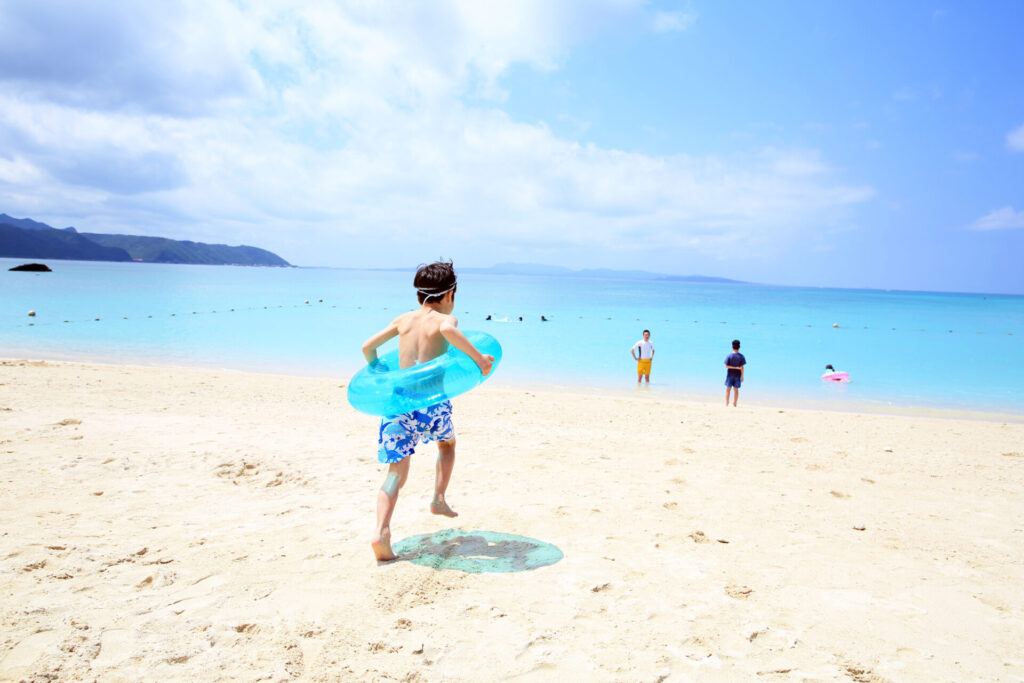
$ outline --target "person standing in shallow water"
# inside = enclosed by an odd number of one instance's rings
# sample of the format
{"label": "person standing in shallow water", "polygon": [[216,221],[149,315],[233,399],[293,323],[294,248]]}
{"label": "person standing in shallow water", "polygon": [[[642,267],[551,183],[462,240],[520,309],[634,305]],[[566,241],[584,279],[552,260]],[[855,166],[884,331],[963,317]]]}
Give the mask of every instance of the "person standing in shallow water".
{"label": "person standing in shallow water", "polygon": [[740,346],[740,340],[732,340],[732,353],[725,360],[725,365],[727,369],[727,376],[725,381],[726,391],[726,406],[729,406],[730,392],[735,391],[733,398],[733,407],[737,405],[739,389],[744,377],[745,357],[739,352]]}
{"label": "person standing in shallow water", "polygon": [[637,383],[639,384],[643,378],[649,384],[651,367],[654,354],[654,347],[650,340],[650,331],[645,329],[643,332],[643,338],[631,347],[631,355],[637,363]]}

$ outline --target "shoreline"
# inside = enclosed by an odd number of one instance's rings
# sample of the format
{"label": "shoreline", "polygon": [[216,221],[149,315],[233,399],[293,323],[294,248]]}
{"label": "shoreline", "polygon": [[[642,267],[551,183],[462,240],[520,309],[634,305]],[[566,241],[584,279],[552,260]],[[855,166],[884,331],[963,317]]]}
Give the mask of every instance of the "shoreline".
{"label": "shoreline", "polygon": [[[921,417],[1016,423],[1024,423],[1024,411],[1018,412],[936,405],[889,403],[851,400],[829,401],[782,393],[759,395],[752,390],[740,397],[741,405],[844,414],[864,414]],[[695,392],[660,386],[657,381],[651,386],[636,386],[627,372],[622,386],[588,382],[570,383],[504,377],[501,373],[485,384],[514,390],[552,392],[580,395],[596,392],[609,398],[634,398],[640,400],[673,401],[702,404],[724,403],[724,387],[717,397],[712,391]],[[35,361],[87,365],[102,365],[114,367],[193,370],[213,372],[232,372],[294,378],[336,379],[346,385],[355,371],[337,375],[314,371],[304,372],[282,368],[276,368],[216,365],[180,364],[163,360],[103,358],[87,355],[52,353],[19,353],[17,349],[0,351],[0,361]]]}

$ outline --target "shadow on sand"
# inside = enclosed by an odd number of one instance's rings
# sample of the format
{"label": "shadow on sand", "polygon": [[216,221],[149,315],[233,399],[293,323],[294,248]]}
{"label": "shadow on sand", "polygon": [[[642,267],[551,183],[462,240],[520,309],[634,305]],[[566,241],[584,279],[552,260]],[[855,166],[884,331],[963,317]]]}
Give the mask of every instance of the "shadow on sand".
{"label": "shadow on sand", "polygon": [[469,573],[506,573],[527,571],[554,564],[563,559],[563,554],[556,546],[531,538],[496,532],[473,530],[447,529],[438,532],[406,538],[394,544],[393,549],[398,556],[397,561],[406,561],[440,570],[454,570]]}

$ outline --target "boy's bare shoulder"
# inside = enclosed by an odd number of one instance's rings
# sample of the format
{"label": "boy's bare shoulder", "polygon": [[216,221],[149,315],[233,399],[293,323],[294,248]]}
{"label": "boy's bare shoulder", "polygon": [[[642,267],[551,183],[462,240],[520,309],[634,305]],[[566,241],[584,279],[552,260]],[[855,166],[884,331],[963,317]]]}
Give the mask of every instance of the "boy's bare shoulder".
{"label": "boy's bare shoulder", "polygon": [[399,315],[393,320],[392,324],[400,325],[404,322],[410,321],[414,319],[419,315],[419,311],[409,311]]}

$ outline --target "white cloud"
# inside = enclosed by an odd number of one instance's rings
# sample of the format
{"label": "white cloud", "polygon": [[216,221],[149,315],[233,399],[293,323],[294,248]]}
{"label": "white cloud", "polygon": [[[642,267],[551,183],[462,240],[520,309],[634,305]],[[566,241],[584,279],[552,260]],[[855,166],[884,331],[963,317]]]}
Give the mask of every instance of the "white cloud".
{"label": "white cloud", "polygon": [[656,12],[652,21],[652,28],[657,33],[679,32],[684,31],[691,27],[695,22],[697,18],[695,14],[678,11],[673,12]]}
{"label": "white cloud", "polygon": [[1009,149],[1018,152],[1024,152],[1024,124],[1016,129],[1009,132],[1006,136],[1006,143]]}
{"label": "white cloud", "polygon": [[124,4],[115,0],[96,0],[86,6],[72,0],[55,0],[43,3],[20,0],[12,0],[0,6],[0,83],[11,84],[26,95],[96,110],[126,109],[189,115],[205,112],[219,102],[253,95],[258,83],[246,64],[246,44],[235,39],[246,19],[228,3],[212,4],[197,13],[198,5],[192,0],[146,3],[126,11]]}
{"label": "white cloud", "polygon": [[957,150],[951,153],[951,158],[958,163],[972,163],[980,159],[981,155],[973,151]]}
{"label": "white cloud", "polygon": [[992,211],[988,214],[978,219],[968,227],[969,230],[982,231],[986,231],[1010,229],[1024,229],[1024,210],[1016,212],[1012,206],[1007,206]]}
{"label": "white cloud", "polygon": [[26,185],[39,182],[45,176],[35,166],[23,158],[20,157],[12,159],[8,159],[0,158],[0,183],[4,183]]}
{"label": "white cloud", "polygon": [[[32,209],[35,218],[104,232],[127,231],[215,241],[257,243],[301,264],[351,265],[425,247],[475,248],[483,265],[502,249],[686,249],[719,256],[737,247],[785,249],[786,236],[808,225],[823,225],[874,194],[870,187],[841,182],[816,150],[773,148],[726,155],[648,155],[589,145],[558,137],[543,123],[520,123],[499,109],[501,77],[513,63],[554,70],[570,46],[619,16],[644,12],[642,1],[555,3],[533,0],[512,5],[464,0],[420,5],[283,2],[182,2],[142,17],[114,11],[117,3],[100,3],[94,14],[80,7],[85,25],[113,22],[117,39],[102,62],[88,63],[78,76],[61,71],[85,46],[52,57],[27,51],[19,69],[0,67],[0,146],[8,155],[0,166],[0,210]],[[0,26],[13,6],[22,10],[21,27],[42,31],[27,3],[7,2],[0,11]],[[135,50],[145,43],[147,60],[136,63]]]}

